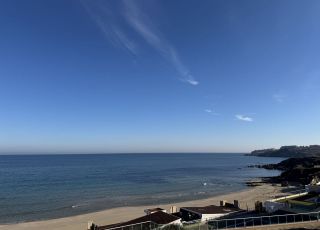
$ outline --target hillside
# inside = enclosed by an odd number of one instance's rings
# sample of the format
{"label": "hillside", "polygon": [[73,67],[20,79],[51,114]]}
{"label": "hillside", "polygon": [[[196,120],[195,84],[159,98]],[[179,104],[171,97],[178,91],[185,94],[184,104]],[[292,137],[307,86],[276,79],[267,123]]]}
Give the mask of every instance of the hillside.
{"label": "hillside", "polygon": [[249,154],[247,154],[251,156],[272,157],[287,157],[291,158],[292,157],[296,158],[305,157],[320,157],[320,145],[301,146],[297,146],[293,145],[295,146],[283,146],[279,149],[269,149],[257,150],[253,151]]}

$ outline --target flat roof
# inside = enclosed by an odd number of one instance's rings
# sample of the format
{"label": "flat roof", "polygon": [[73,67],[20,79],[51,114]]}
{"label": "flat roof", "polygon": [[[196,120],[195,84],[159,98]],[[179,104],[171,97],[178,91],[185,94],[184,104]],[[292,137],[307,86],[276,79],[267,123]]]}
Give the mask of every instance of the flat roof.
{"label": "flat roof", "polygon": [[195,212],[199,214],[211,214],[228,213],[238,211],[242,210],[241,209],[233,207],[229,207],[221,206],[209,205],[211,206],[199,207],[184,207],[180,208],[180,210],[182,209],[192,211],[190,212]]}
{"label": "flat roof", "polygon": [[166,210],[158,207],[156,208],[145,209],[145,211],[155,212],[159,211],[163,211]]}
{"label": "flat roof", "polygon": [[104,230],[112,228],[116,228],[128,225],[137,224],[139,223],[151,221],[157,224],[162,225],[168,224],[174,221],[181,219],[181,218],[178,217],[161,211],[153,213],[152,214],[143,216],[129,221],[115,224],[110,225],[100,226],[99,225],[98,230]]}

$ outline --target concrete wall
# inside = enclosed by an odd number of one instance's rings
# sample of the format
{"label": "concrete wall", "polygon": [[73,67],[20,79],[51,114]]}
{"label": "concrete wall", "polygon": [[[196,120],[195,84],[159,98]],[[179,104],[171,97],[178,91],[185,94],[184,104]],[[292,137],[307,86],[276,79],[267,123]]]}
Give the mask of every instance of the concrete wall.
{"label": "concrete wall", "polygon": [[201,222],[204,222],[211,219],[215,219],[226,215],[228,214],[202,214]]}
{"label": "concrete wall", "polygon": [[163,228],[167,226],[172,225],[182,226],[181,219],[177,219],[179,220],[176,220],[168,224],[163,225],[159,228]]}
{"label": "concrete wall", "polygon": [[264,206],[266,210],[268,213],[272,213],[278,210],[283,209],[284,209],[286,204],[285,203],[281,203],[274,201],[266,201],[264,204]]}
{"label": "concrete wall", "polygon": [[278,202],[280,201],[292,199],[308,194],[308,192],[304,192],[302,193],[296,194],[283,197],[282,197],[275,199],[269,200],[264,202],[264,206],[267,212],[270,213],[274,212],[281,209],[285,209],[286,208],[286,204],[283,202]]}

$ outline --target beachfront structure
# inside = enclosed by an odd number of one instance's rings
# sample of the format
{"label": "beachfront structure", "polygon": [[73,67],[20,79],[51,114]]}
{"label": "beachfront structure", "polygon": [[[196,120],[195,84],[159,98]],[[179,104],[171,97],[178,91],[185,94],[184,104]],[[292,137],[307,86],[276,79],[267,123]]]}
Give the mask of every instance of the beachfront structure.
{"label": "beachfront structure", "polygon": [[305,191],[307,192],[304,192],[279,198],[266,201],[265,201],[264,205],[265,209],[268,213],[272,213],[277,211],[279,210],[283,211],[296,213],[307,212],[316,212],[320,211],[320,194],[317,192],[311,192]]}
{"label": "beachfront structure", "polygon": [[222,202],[220,203],[224,205],[217,206],[213,205],[202,207],[184,207],[180,208],[180,213],[184,221],[200,220],[202,222],[206,222],[206,221],[218,218],[239,212],[243,211],[238,206],[238,201],[234,201],[236,202],[234,204],[224,203],[226,202]]}
{"label": "beachfront structure", "polygon": [[296,213],[303,212],[316,212],[320,211],[320,184],[319,179],[320,178],[316,177],[312,179],[311,183],[305,186],[305,190],[303,190],[296,194],[291,195],[270,200],[265,201],[264,205],[265,209],[268,213],[272,213],[279,210],[283,211]]}
{"label": "beachfront structure", "polygon": [[310,192],[319,193],[320,193],[320,182],[316,182],[318,183],[311,183],[307,185],[306,186],[306,192],[312,193]]}
{"label": "beachfront structure", "polygon": [[145,229],[162,228],[169,225],[176,225],[180,226],[182,224],[181,222],[181,218],[167,213],[161,209],[160,211],[154,211],[157,209],[153,209],[152,208],[153,212],[151,210],[150,214],[141,217],[125,222],[108,225],[103,226],[99,226],[98,225],[97,230],[107,230],[111,229],[116,230],[126,229],[131,230],[133,226],[138,226],[140,230],[141,229]]}
{"label": "beachfront structure", "polygon": [[295,199],[308,194],[307,192],[303,192],[303,193],[296,194],[282,197],[265,201],[264,203],[264,207],[267,213],[273,213],[279,210],[286,211],[290,208],[289,203],[290,201],[290,203],[295,200]]}
{"label": "beachfront structure", "polygon": [[162,212],[166,212],[164,213],[168,212],[164,209],[157,207],[158,208],[145,209],[144,211],[146,215],[149,215],[153,213],[161,211]]}

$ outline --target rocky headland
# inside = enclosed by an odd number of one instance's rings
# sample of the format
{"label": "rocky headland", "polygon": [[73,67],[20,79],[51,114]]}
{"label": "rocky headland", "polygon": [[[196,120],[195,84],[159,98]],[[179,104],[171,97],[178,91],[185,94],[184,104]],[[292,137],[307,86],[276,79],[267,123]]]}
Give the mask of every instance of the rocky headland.
{"label": "rocky headland", "polygon": [[282,146],[281,148],[277,149],[272,148],[268,149],[256,150],[253,151],[249,154],[247,154],[251,156],[272,157],[277,157],[292,158],[313,157],[320,157],[320,145],[300,146],[292,145],[294,146]]}
{"label": "rocky headland", "polygon": [[262,178],[263,182],[268,183],[280,183],[284,185],[305,185],[310,183],[312,179],[316,178],[320,178],[320,157],[307,157],[303,158],[290,158],[283,161],[277,164],[273,164],[261,165],[249,166],[254,167],[262,168],[270,170],[280,170],[283,172],[279,176],[267,178]]}

